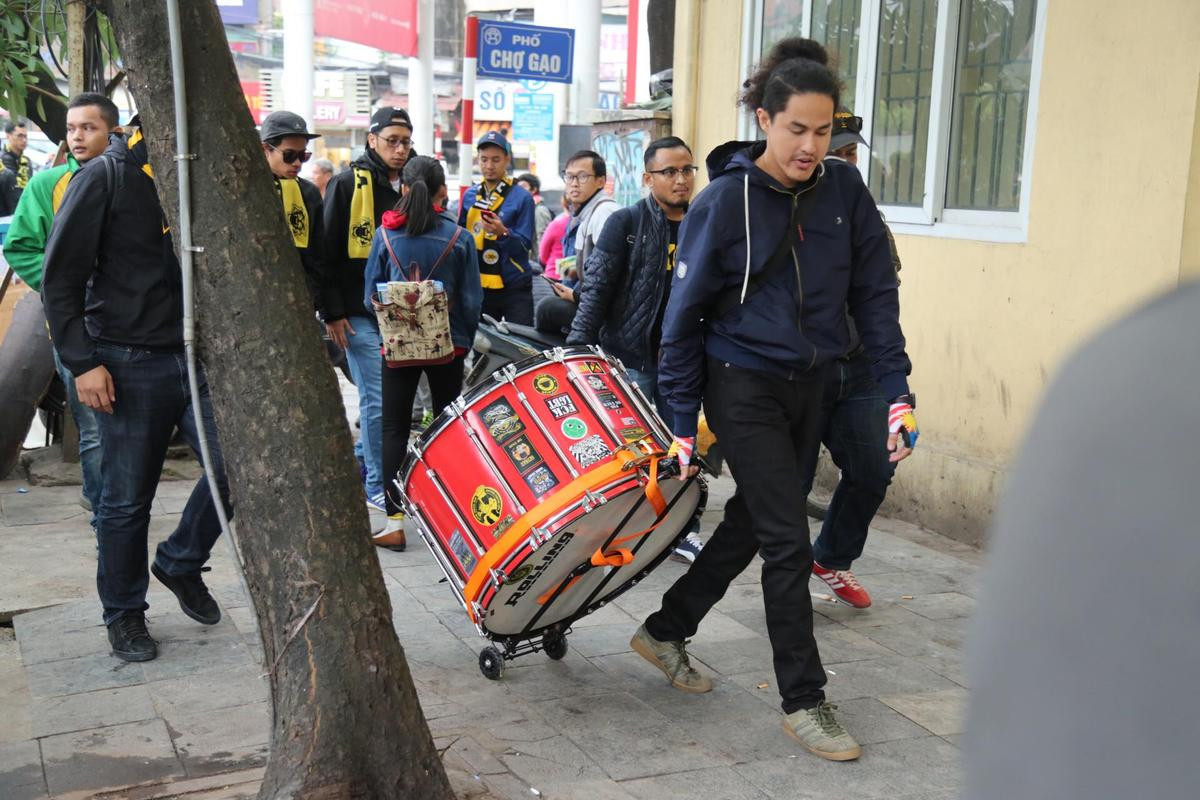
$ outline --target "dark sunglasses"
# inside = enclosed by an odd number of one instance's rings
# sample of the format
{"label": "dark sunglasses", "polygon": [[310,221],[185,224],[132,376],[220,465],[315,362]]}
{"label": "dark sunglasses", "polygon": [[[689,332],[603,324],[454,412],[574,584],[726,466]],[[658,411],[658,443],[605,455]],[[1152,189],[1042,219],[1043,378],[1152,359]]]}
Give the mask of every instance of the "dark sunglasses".
{"label": "dark sunglasses", "polygon": [[854,133],[860,133],[863,128],[863,118],[845,113],[835,114],[834,125],[835,130],[840,131],[848,131]]}
{"label": "dark sunglasses", "polygon": [[277,147],[273,145],[267,145],[273,150],[280,152],[282,159],[285,164],[293,164],[298,160],[302,164],[307,162],[311,158],[312,153],[308,151],[281,150]]}

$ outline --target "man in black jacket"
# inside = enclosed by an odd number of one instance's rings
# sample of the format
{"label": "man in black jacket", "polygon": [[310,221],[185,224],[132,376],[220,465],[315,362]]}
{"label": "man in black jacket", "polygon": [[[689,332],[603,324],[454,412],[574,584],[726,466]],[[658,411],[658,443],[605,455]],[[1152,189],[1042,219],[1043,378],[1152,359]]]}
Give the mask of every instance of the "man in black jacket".
{"label": "man in black jacket", "polygon": [[408,158],[415,154],[412,148],[412,123],[406,110],[386,106],[374,112],[368,129],[367,146],[362,156],[328,182],[324,200],[324,236],[326,247],[323,319],[332,340],[346,352],[350,370],[359,393],[360,439],[355,449],[366,468],[365,491],[368,507],[384,512],[384,478],[382,464],[382,381],[381,338],[376,320],[364,306],[364,269],[375,231],[381,223],[383,212],[393,209],[400,197],[400,173]]}
{"label": "man in black jacket", "polygon": [[326,317],[323,295],[325,280],[324,268],[323,211],[321,192],[314,183],[299,177],[300,168],[312,155],[307,149],[308,142],[321,135],[307,132],[305,119],[289,111],[276,111],[265,117],[260,128],[260,138],[283,209],[283,215],[300,257],[307,284],[316,309]]}
{"label": "man in black jacket", "polygon": [[[587,278],[580,290],[579,304],[566,342],[571,345],[599,344],[608,352],[620,358],[647,398],[652,400],[669,428],[673,422],[670,406],[662,400],[657,391],[657,362],[663,315],[669,299],[678,231],[693,191],[696,169],[691,151],[680,138],[672,136],[655,140],[645,149],[643,182],[651,194],[635,205],[617,210],[607,221],[585,266]],[[700,541],[693,531],[673,554],[691,563],[701,548]]]}
{"label": "man in black jacket", "polygon": [[[152,504],[170,439],[177,426],[196,453],[200,447],[183,346],[181,272],[149,166],[141,155],[139,130],[128,141],[113,133],[106,153],[88,162],[71,180],[46,245],[42,293],[46,315],[61,360],[75,377],[79,400],[97,412],[102,452],[102,492],[96,523],[98,542],[97,584],[113,654],[127,662],[155,659],[158,650],[146,627],[147,534]],[[185,614],[204,624],[217,624],[221,613],[200,576],[221,529],[207,480],[199,479],[170,538],[159,544],[151,572],[176,595]],[[222,500],[228,510],[228,491],[206,380],[200,371],[200,403],[207,441],[215,461]]]}

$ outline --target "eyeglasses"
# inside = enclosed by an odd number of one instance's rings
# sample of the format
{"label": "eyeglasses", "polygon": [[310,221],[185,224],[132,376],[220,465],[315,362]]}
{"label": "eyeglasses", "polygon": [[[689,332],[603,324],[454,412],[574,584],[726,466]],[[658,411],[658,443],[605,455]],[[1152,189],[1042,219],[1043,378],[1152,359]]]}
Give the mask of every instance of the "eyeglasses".
{"label": "eyeglasses", "polygon": [[397,149],[402,148],[407,149],[411,147],[412,143],[412,139],[395,136],[383,138],[377,136],[377,141],[384,143],[391,149]]}
{"label": "eyeglasses", "polygon": [[669,180],[673,180],[677,177],[681,175],[686,178],[693,178],[699,169],[697,166],[691,165],[686,167],[680,168],[670,167],[658,170],[647,170],[648,173],[654,175],[661,175]]}
{"label": "eyeglasses", "polygon": [[848,131],[854,133],[860,133],[863,128],[863,118],[845,113],[835,114],[834,123],[834,127],[835,131]]}
{"label": "eyeglasses", "polygon": [[273,145],[268,145],[271,149],[279,152],[284,163],[287,164],[293,164],[298,160],[301,164],[305,163],[311,158],[312,153],[308,151],[297,151],[288,149],[282,150]]}
{"label": "eyeglasses", "polygon": [[595,178],[597,175],[584,173],[576,174],[569,174],[564,172],[559,174],[560,176],[566,184],[581,184],[586,181]]}

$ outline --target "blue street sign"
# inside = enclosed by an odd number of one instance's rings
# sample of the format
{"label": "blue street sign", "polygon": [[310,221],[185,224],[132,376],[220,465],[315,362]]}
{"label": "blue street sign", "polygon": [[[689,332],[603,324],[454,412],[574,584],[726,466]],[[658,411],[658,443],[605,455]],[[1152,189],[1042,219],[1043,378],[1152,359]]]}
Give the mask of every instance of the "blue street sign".
{"label": "blue street sign", "polygon": [[554,95],[547,93],[524,93],[514,95],[512,138],[517,141],[544,142],[552,141],[554,137]]}
{"label": "blue street sign", "polygon": [[520,23],[480,20],[477,76],[509,80],[529,80],[571,83],[573,76],[573,29],[554,28]]}

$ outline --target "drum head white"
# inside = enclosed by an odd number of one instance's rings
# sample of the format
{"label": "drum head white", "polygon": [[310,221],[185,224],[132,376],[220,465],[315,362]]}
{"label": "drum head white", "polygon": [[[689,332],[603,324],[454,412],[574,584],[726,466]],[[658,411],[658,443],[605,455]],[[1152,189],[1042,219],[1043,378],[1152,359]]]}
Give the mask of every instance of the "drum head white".
{"label": "drum head white", "polygon": [[[591,567],[569,584],[571,574],[582,565],[589,564],[595,551],[606,543],[618,525],[617,540],[651,527],[658,516],[639,487],[625,492],[565,526],[521,563],[509,569],[509,578],[489,601],[480,622],[491,637],[518,636],[525,639],[554,624],[564,627],[617,595],[664,559],[674,542],[687,528],[694,514],[707,498],[703,482],[695,479],[685,483],[671,478],[658,484],[668,508],[664,520],[650,533],[617,545],[634,552],[633,562],[619,567]],[[566,582],[568,587],[556,592]]]}

